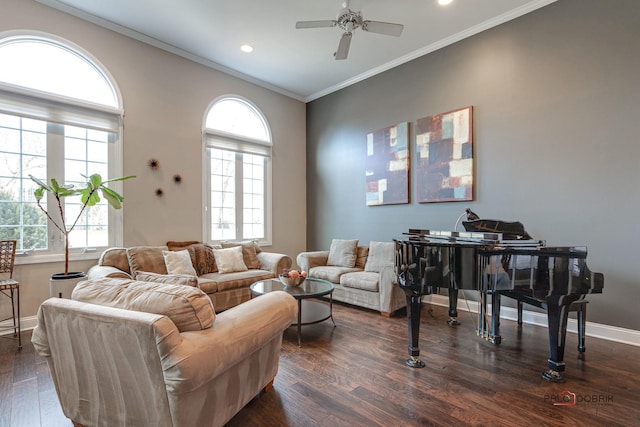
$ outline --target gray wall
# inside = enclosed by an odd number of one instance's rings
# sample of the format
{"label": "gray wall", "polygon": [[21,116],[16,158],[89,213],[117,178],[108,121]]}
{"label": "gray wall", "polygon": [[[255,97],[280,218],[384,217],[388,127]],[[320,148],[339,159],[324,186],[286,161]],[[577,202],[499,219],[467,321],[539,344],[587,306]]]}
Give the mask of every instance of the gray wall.
{"label": "gray wall", "polygon": [[[553,245],[585,245],[589,248],[588,263],[591,270],[605,273],[605,294],[590,297],[588,321],[638,330],[640,291],[640,226],[637,221],[640,210],[640,143],[638,135],[640,95],[640,3],[636,0],[563,0],[312,102],[307,105],[307,249],[328,249],[332,238],[356,238],[365,243],[399,237],[408,227],[452,230],[459,214],[468,206],[483,217],[522,221],[531,235]],[[476,185],[474,202],[420,204],[415,201],[416,191],[412,181],[411,204],[365,207],[365,136],[368,131],[469,105],[474,107]]]}

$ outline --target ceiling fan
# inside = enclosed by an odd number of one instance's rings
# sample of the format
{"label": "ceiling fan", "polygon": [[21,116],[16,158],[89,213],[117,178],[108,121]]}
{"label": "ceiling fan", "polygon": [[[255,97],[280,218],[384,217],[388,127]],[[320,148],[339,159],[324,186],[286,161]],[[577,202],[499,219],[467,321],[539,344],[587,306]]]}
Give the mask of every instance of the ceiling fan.
{"label": "ceiling fan", "polygon": [[360,11],[356,12],[349,8],[349,0],[343,2],[343,8],[338,14],[335,20],[300,21],[296,23],[296,29],[335,27],[341,28],[344,32],[339,42],[338,48],[334,55],[336,60],[343,60],[347,58],[350,46],[353,31],[360,27],[364,31],[397,37],[401,35],[404,26],[400,24],[390,23],[377,21],[363,20],[362,15]]}

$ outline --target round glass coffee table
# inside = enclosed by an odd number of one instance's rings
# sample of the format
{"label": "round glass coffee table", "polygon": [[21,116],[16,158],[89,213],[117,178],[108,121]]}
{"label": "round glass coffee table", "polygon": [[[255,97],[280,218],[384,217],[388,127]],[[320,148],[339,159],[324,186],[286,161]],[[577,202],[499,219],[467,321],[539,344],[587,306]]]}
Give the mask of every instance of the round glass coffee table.
{"label": "round glass coffee table", "polygon": [[[286,286],[277,279],[268,279],[255,282],[250,287],[252,295],[261,295],[275,291],[283,291],[288,293],[296,299],[298,303],[298,307],[297,322],[291,324],[297,326],[298,347],[301,347],[301,326],[318,323],[330,319],[336,327],[332,314],[332,294],[334,290],[333,284],[325,280],[312,278],[308,278],[299,286]],[[326,295],[329,295],[329,304],[316,300]]]}

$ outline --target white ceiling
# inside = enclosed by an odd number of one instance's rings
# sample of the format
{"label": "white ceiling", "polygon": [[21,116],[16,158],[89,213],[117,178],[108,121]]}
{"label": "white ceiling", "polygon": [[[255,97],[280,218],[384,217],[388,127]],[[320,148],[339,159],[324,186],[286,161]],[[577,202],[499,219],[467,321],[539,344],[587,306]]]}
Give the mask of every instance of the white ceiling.
{"label": "white ceiling", "polygon": [[[391,37],[358,30],[354,32],[348,59],[337,62],[333,57],[342,33],[339,28],[295,29],[296,20],[334,20],[342,7],[342,0],[115,0],[104,1],[84,0],[36,0],[45,4],[212,67],[248,80],[303,101],[310,101],[361,80],[549,4],[557,0],[455,0],[447,6],[439,6],[437,0],[351,0],[350,8],[355,11],[361,10],[365,20],[381,21],[404,24],[404,30],[400,37]],[[256,49],[250,54],[242,53],[238,47],[246,42]]]}

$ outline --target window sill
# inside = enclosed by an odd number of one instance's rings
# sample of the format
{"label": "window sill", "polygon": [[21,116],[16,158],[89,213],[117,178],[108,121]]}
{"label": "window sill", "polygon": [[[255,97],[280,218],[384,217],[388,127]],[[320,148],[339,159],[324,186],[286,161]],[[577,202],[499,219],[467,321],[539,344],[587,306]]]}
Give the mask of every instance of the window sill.
{"label": "window sill", "polygon": [[[53,263],[64,262],[64,254],[37,254],[33,253],[23,254],[16,253],[15,261],[15,265],[23,265],[47,263]],[[101,249],[88,252],[80,253],[71,253],[69,257],[69,261],[98,260],[103,251]]]}

